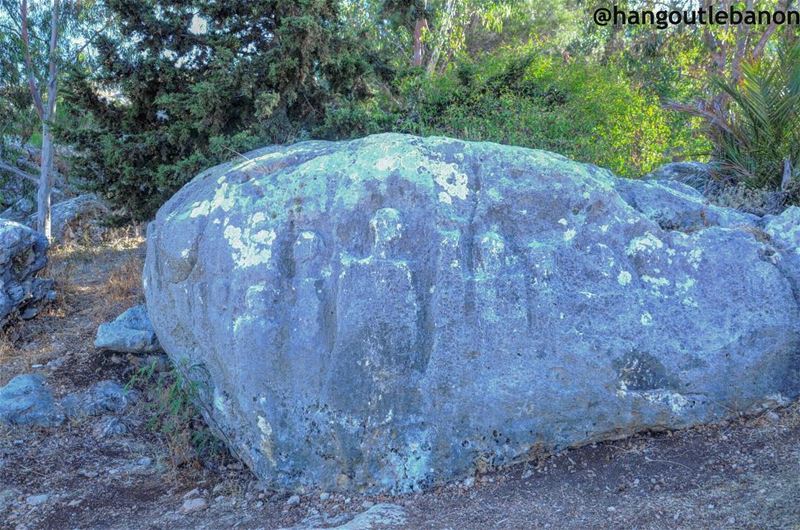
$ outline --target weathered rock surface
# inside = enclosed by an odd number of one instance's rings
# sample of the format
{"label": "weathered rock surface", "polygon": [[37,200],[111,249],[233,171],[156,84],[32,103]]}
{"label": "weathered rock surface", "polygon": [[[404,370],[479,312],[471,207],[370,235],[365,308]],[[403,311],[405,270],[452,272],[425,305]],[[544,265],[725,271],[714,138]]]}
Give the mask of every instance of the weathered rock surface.
{"label": "weathered rock surface", "polygon": [[31,318],[38,313],[42,305],[55,298],[52,280],[37,278],[35,274],[46,265],[48,244],[46,239],[40,234],[21,224],[11,221],[0,219],[0,329],[16,317],[26,319]]}
{"label": "weathered rock surface", "polygon": [[29,199],[24,197],[17,200],[10,206],[1,212],[0,213],[0,218],[23,223],[35,210],[35,204]]}
{"label": "weathered rock surface", "polygon": [[84,390],[67,395],[61,402],[62,407],[69,417],[93,416],[108,413],[121,413],[135,400],[136,396],[135,392],[124,387],[115,381],[105,380],[96,383]]}
{"label": "weathered rock surface", "polygon": [[[106,229],[100,222],[110,213],[108,206],[93,193],[81,195],[53,204],[51,212],[52,218],[52,237],[54,241],[62,242],[70,240],[91,241],[99,241]],[[28,221],[31,226],[35,226],[36,220],[34,213]]]}
{"label": "weathered rock surface", "polygon": [[665,180],[679,182],[695,189],[704,195],[720,185],[713,180],[713,168],[709,164],[698,162],[688,161],[686,162],[675,162],[662,165],[652,172],[644,176],[644,180]]}
{"label": "weathered rock surface", "polygon": [[0,423],[15,425],[33,425],[49,427],[61,424],[64,418],[55,401],[50,391],[46,386],[41,376],[32,374],[23,374],[13,378],[8,384],[0,389]]}
{"label": "weathered rock surface", "polygon": [[101,349],[127,353],[152,353],[161,350],[158,340],[148,315],[146,306],[138,305],[127,310],[111,322],[102,324],[98,328],[94,344],[96,348]]}
{"label": "weathered rock surface", "polygon": [[643,180],[656,180],[673,187],[682,185],[692,188],[701,194],[709,203],[759,216],[772,215],[781,213],[797,192],[790,189],[785,191],[777,190],[751,188],[742,183],[738,183],[715,172],[715,168],[709,164],[697,162],[676,162],[663,165],[644,177]]}
{"label": "weathered rock surface", "polygon": [[308,142],[286,147],[270,147],[202,173],[164,205],[149,228],[145,280],[148,310],[164,350],[200,382],[206,416],[261,479],[282,489],[311,484],[329,490],[408,491],[521,459],[541,449],[563,448],[649,429],[676,428],[719,419],[764,403],[796,396],[800,387],[800,316],[796,270],[787,265],[797,254],[797,241],[769,236],[770,225],[783,234],[790,215],[774,218],[766,228],[760,219],[704,204],[701,196],[674,182],[619,180],[607,171],[545,152],[490,144],[397,135],[380,135],[346,143]]}
{"label": "weathered rock surface", "polygon": [[[341,513],[333,516],[326,513],[320,513],[316,510],[311,510],[308,516],[295,526],[281,530],[387,530],[395,528],[405,528],[407,519],[405,511],[401,506],[389,503],[380,503],[372,506],[360,513],[349,517],[347,513]],[[346,522],[338,523],[343,518]]]}

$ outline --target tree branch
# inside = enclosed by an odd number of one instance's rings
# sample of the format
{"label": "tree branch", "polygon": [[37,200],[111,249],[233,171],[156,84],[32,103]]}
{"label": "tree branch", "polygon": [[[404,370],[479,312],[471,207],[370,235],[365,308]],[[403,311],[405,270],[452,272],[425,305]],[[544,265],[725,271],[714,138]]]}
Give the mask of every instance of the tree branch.
{"label": "tree branch", "polygon": [[53,0],[51,16],[51,27],[48,60],[48,88],[47,95],[48,99],[46,112],[44,119],[51,120],[55,109],[57,98],[58,58],[59,14],[60,0]]}
{"label": "tree branch", "polygon": [[81,47],[76,50],[74,54],[74,59],[76,62],[79,56],[89,45],[93,43],[94,39],[103,33],[111,25],[112,21],[111,19],[108,19],[101,29],[99,29],[92,34]]}
{"label": "tree branch", "polygon": [[[16,176],[30,181],[38,184],[39,180],[39,177],[29,174],[15,167],[0,160],[0,171],[5,171],[10,173]],[[63,192],[55,188],[51,189],[55,193],[63,195]]]}
{"label": "tree branch", "polygon": [[28,30],[28,5],[27,0],[22,0],[20,8],[21,22],[21,37],[23,45],[25,61],[29,88],[33,99],[34,105],[41,120],[44,119],[44,110],[38,85],[35,78],[30,49],[30,38]]}
{"label": "tree branch", "polygon": [[[774,19],[770,21],[770,24],[755,46],[752,53],[752,57],[755,61],[760,58],[769,39],[776,30],[777,26]],[[793,0],[784,0],[779,3],[779,9],[784,11],[788,10],[791,5]]]}

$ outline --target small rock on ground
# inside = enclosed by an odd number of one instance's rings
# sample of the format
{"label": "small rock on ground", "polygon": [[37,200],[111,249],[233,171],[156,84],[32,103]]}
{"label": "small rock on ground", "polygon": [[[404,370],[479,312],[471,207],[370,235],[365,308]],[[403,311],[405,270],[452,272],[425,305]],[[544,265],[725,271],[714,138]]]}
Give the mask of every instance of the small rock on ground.
{"label": "small rock on ground", "polygon": [[197,497],[185,500],[180,510],[181,513],[185,515],[200,511],[201,511],[207,508],[207,504],[206,500],[202,498]]}
{"label": "small rock on ground", "polygon": [[292,495],[287,501],[287,505],[291,506],[295,505],[299,505],[301,500],[299,496],[297,495]]}
{"label": "small rock on ground", "polygon": [[42,377],[35,374],[23,374],[13,378],[8,384],[0,389],[0,422],[15,425],[35,425],[48,427],[58,425],[63,422],[63,414],[59,411],[50,391],[46,386]]}
{"label": "small rock on ground", "polygon": [[160,346],[144,305],[138,305],[127,310],[111,322],[102,324],[98,328],[94,345],[99,349],[127,353],[152,353],[160,350]]}
{"label": "small rock on ground", "polygon": [[43,504],[47,502],[49,498],[49,494],[40,494],[36,495],[31,495],[26,498],[26,503],[31,506],[37,506]]}
{"label": "small rock on ground", "polygon": [[125,424],[119,419],[115,417],[107,417],[100,420],[95,426],[93,430],[95,436],[99,438],[104,438],[126,434],[128,430]]}
{"label": "small rock on ground", "polygon": [[102,414],[107,412],[114,413],[122,413],[135,398],[135,393],[125,388],[118,383],[110,380],[103,380],[93,385],[88,389],[68,395],[62,401],[62,405],[68,416],[72,417],[91,416]]}

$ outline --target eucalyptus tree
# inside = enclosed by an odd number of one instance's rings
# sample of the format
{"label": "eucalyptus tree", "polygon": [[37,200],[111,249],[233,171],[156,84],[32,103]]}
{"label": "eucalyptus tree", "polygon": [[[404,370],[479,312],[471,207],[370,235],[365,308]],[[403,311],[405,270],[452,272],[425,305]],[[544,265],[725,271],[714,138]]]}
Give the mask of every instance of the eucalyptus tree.
{"label": "eucalyptus tree", "polygon": [[505,22],[512,20],[528,20],[535,14],[543,14],[561,0],[548,0],[543,3],[532,0],[386,0],[377,3],[379,17],[391,20],[411,36],[410,65],[422,68],[429,74],[441,71],[449,64],[458,53],[467,49],[468,35],[483,30],[492,33],[501,33]]}
{"label": "eucalyptus tree", "polygon": [[32,1],[26,0],[0,0],[0,21],[3,33],[2,38],[6,45],[3,53],[4,71],[2,75],[4,92],[10,94],[16,91],[17,101],[6,100],[6,105],[22,106],[18,98],[20,81],[26,85],[32,107],[41,129],[41,160],[39,166],[37,201],[37,229],[51,239],[51,200],[55,153],[54,124],[61,80],[65,67],[73,67],[98,33],[102,31],[97,14],[101,7],[98,2],[69,0]]}

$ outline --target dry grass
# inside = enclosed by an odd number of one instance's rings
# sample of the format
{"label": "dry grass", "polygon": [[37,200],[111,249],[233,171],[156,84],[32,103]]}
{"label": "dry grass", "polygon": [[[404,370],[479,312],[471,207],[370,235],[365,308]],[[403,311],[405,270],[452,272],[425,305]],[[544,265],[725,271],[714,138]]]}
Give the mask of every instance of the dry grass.
{"label": "dry grass", "polygon": [[0,362],[2,362],[3,358],[10,355],[14,349],[13,342],[8,332],[4,331],[0,331]]}
{"label": "dry grass", "polygon": [[55,280],[56,301],[43,309],[37,317],[31,320],[14,324],[0,334],[0,385],[8,380],[10,375],[28,371],[34,366],[58,358],[65,358],[75,369],[90,369],[93,362],[97,362],[97,355],[92,345],[98,324],[113,318],[129,307],[142,301],[141,274],[143,263],[144,239],[141,227],[127,227],[107,231],[104,241],[99,244],[81,244],[73,242],[52,247],[49,253],[49,264],[39,275]]}
{"label": "dry grass", "polygon": [[115,303],[126,303],[142,301],[141,282],[141,277],[143,266],[143,262],[140,256],[136,255],[131,255],[116,268],[111,273],[106,283],[106,294],[110,302]]}

